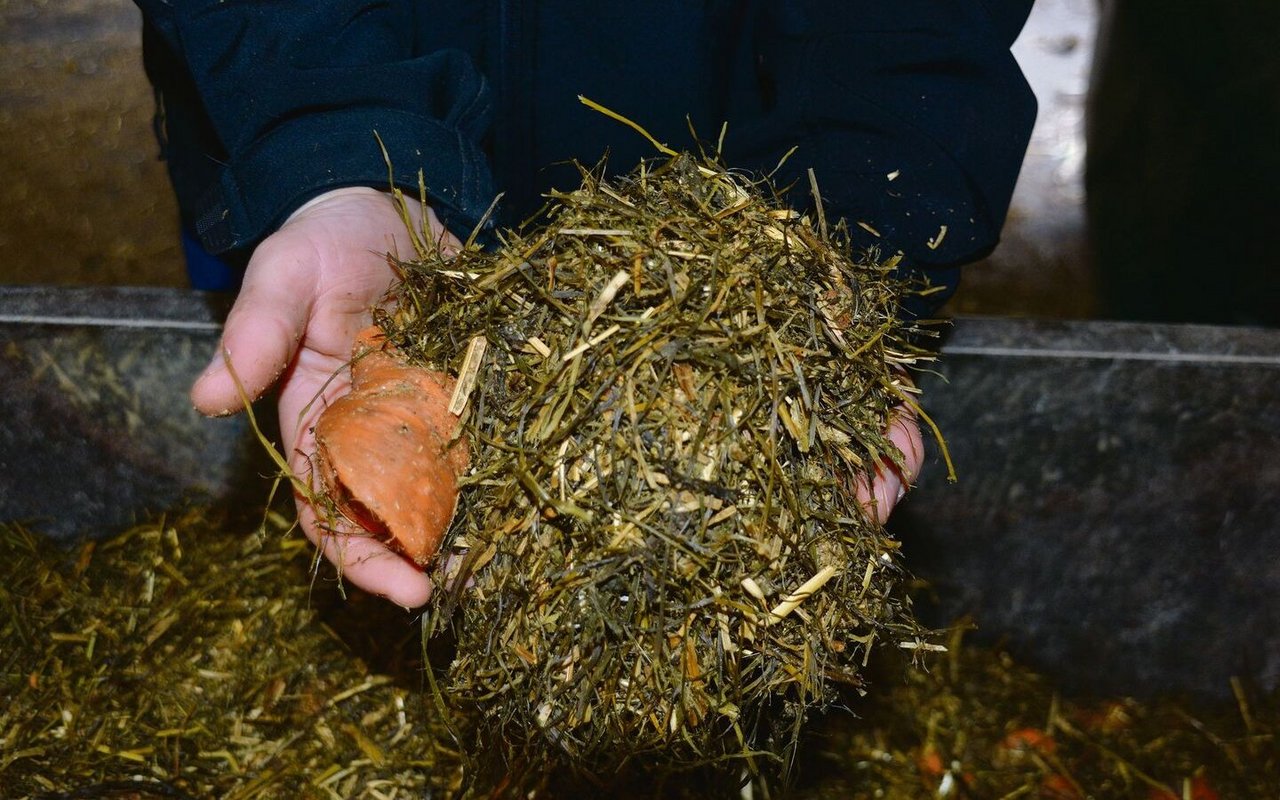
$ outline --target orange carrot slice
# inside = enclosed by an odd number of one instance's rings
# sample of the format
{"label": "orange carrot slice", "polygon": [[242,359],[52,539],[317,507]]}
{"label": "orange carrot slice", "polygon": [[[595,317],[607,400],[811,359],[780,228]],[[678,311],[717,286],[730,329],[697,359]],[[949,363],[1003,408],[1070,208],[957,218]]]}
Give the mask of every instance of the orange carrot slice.
{"label": "orange carrot slice", "polygon": [[425,565],[438,549],[457,509],[458,477],[468,468],[468,443],[458,435],[460,419],[447,411],[454,382],[450,376],[406,363],[386,341],[383,332],[375,326],[358,335],[352,362],[352,390],[323,411],[314,429],[317,446],[315,465],[324,491],[346,516],[367,530],[383,536],[402,553],[419,565]]}

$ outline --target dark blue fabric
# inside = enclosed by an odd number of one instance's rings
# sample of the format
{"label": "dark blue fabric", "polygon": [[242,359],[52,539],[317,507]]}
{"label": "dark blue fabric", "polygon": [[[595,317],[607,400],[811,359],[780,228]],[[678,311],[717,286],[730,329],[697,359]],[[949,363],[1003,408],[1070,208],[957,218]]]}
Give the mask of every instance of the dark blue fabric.
{"label": "dark blue fabric", "polygon": [[235,292],[239,290],[244,276],[244,265],[232,263],[231,258],[210,253],[192,232],[184,228],[181,233],[181,242],[186,264],[190,284],[193,288],[205,291],[222,292]]}
{"label": "dark blue fabric", "polygon": [[138,0],[148,27],[147,67],[162,99],[164,141],[183,214],[212,252],[252,246],[309,196],[346,184],[386,185],[387,169],[373,132],[385,142],[398,185],[416,192],[420,169],[437,210],[455,233],[468,234],[498,191],[507,192],[499,221],[514,225],[537,208],[546,189],[577,182],[571,159],[592,165],[608,151],[612,168],[626,171],[654,150],[634,132],[579,104],[583,94],[638,121],[676,149],[694,146],[688,129],[713,142],[726,121],[725,161],[732,166],[766,173],[794,146],[796,150],[777,176],[794,187],[793,203],[809,204],[807,170],[814,168],[831,218],[848,217],[860,245],[904,252],[909,268],[953,286],[956,266],[984,256],[997,242],[1034,118],[1035,101],[1008,49],[1031,8],[1029,0],[862,0],[583,2],[515,0],[445,4],[416,0],[344,0],[316,3],[275,0]]}
{"label": "dark blue fabric", "polygon": [[388,168],[374,133],[383,139],[398,184],[416,191],[421,169],[437,211],[445,221],[474,222],[493,197],[493,182],[479,142],[489,125],[490,104],[487,84],[466,53],[455,49],[421,50],[419,31],[429,10],[424,3],[329,0],[322,3],[258,0],[138,0],[151,31],[146,43],[162,52],[147,56],[168,117],[180,117],[181,126],[167,126],[166,148],[187,170],[174,178],[180,203],[207,248],[214,253],[251,245],[278,226],[294,208],[322,191],[346,185],[387,185]]}

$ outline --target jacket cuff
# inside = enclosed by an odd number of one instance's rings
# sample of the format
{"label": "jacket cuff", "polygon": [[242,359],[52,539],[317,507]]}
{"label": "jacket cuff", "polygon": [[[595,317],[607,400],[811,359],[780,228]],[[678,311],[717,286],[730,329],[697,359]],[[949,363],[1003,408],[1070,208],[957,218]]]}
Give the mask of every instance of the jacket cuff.
{"label": "jacket cuff", "polygon": [[440,121],[405,112],[361,108],[310,114],[278,125],[222,169],[219,181],[197,211],[196,231],[206,249],[215,254],[255,244],[275,230],[294,209],[311,198],[333,189],[348,186],[398,187],[414,198],[419,195],[419,171],[426,186],[428,201],[449,230],[464,238],[478,223],[494,196],[493,180],[484,154],[472,140]]}

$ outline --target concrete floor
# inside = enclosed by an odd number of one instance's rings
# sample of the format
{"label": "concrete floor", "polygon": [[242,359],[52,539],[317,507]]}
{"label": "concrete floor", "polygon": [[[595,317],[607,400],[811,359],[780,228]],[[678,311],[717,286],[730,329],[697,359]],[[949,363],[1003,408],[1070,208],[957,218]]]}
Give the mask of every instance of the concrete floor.
{"label": "concrete floor", "polygon": [[[141,66],[138,10],[122,0],[0,0],[0,197],[0,284],[185,285],[177,236],[177,213],[151,131],[152,96]],[[1083,97],[1096,11],[1092,0],[1040,0],[1015,50],[1041,100],[1040,118],[1001,248],[988,261],[967,270],[964,286],[951,307],[956,312],[1063,318],[1089,317],[1095,305],[1084,239],[1081,181]]]}

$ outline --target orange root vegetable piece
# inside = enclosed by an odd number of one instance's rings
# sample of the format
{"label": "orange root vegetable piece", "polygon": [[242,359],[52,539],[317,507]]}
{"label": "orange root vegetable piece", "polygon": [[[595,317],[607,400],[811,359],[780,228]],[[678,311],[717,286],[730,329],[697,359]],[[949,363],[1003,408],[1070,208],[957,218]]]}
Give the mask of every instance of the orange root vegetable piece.
{"label": "orange root vegetable piece", "polygon": [[352,361],[352,391],[322,411],[315,428],[316,450],[315,466],[324,491],[345,515],[369,531],[386,536],[392,546],[422,566],[436,553],[457,509],[458,478],[468,466],[467,442],[458,437],[459,417],[448,412],[454,382],[451,376],[408,364],[387,344],[382,330],[373,326],[358,335]]}
{"label": "orange root vegetable piece", "polygon": [[1011,732],[1001,741],[1000,747],[1009,752],[1024,754],[1033,751],[1037,751],[1045,755],[1053,755],[1056,751],[1057,743],[1053,737],[1036,728],[1022,728]]}
{"label": "orange root vegetable piece", "polygon": [[1219,800],[1219,795],[1211,786],[1206,778],[1202,776],[1194,776],[1183,783],[1182,792],[1176,795],[1168,791],[1152,788],[1148,794],[1150,800],[1179,800],[1188,796],[1193,800]]}

